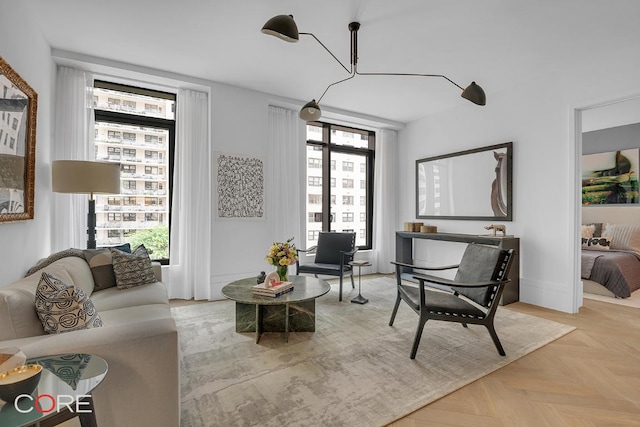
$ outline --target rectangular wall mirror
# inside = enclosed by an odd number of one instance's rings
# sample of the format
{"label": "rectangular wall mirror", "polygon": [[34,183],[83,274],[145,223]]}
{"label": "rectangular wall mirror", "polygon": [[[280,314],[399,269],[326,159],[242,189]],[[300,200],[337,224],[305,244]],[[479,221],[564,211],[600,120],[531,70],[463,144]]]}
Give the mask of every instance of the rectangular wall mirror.
{"label": "rectangular wall mirror", "polygon": [[512,221],[512,142],[506,143],[416,160],[416,217],[424,219],[493,220]]}
{"label": "rectangular wall mirror", "polygon": [[0,56],[0,222],[18,221],[32,219],[34,215],[35,158],[37,98],[37,94],[10,66],[4,59]]}

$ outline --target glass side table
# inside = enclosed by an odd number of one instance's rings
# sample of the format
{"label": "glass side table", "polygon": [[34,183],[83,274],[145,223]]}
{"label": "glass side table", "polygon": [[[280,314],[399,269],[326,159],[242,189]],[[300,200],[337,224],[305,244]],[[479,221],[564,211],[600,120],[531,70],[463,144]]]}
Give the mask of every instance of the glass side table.
{"label": "glass side table", "polygon": [[371,266],[372,264],[365,260],[355,260],[348,263],[353,267],[358,267],[358,291],[359,291],[358,295],[351,300],[352,303],[365,304],[369,301],[361,295],[361,268],[365,266]]}
{"label": "glass side table", "polygon": [[15,427],[30,426],[47,427],[54,426],[78,416],[82,427],[93,427],[97,426],[91,393],[102,381],[107,374],[108,368],[107,362],[100,357],[88,354],[63,354],[57,355],[28,359],[25,364],[38,364],[43,367],[41,377],[37,387],[30,397],[19,397],[16,403],[0,401],[0,427]]}

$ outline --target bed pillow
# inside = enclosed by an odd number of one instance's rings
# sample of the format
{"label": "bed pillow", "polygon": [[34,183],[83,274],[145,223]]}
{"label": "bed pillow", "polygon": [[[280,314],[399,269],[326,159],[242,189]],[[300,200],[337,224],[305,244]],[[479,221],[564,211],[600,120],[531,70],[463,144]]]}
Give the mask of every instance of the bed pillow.
{"label": "bed pillow", "polygon": [[148,253],[144,245],[139,245],[133,253],[129,254],[112,248],[113,268],[116,281],[116,285],[118,289],[126,289],[150,283],[157,282]]}
{"label": "bed pillow", "polygon": [[604,223],[589,223],[584,225],[593,226],[594,228],[593,236],[591,237],[598,237],[602,236],[603,228]]}
{"label": "bed pillow", "polygon": [[607,236],[613,238],[611,249],[616,249],[626,251],[632,251],[640,254],[640,225],[624,224],[606,224],[602,233],[603,236]]}
{"label": "bed pillow", "polygon": [[584,238],[590,238],[594,237],[595,227],[595,225],[591,224],[589,225],[582,225],[581,228],[581,237]]}
{"label": "bed pillow", "polygon": [[43,273],[36,289],[35,300],[36,312],[46,333],[55,334],[84,329],[88,329],[103,326],[102,321],[91,300],[83,290],[67,284],[60,280],[46,273]]}
{"label": "bed pillow", "polygon": [[612,238],[608,237],[596,237],[586,238],[582,237],[582,248],[589,250],[608,250],[611,248]]}

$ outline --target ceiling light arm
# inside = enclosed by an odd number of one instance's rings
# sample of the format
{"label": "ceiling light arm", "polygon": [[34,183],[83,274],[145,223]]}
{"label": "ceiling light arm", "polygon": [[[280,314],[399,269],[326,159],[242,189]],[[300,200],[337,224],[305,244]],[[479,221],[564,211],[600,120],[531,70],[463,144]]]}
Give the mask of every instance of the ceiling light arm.
{"label": "ceiling light arm", "polygon": [[333,58],[349,73],[351,74],[353,71],[353,69],[350,70],[324,45],[313,33],[301,32],[298,33],[301,35],[309,35],[313,37]]}
{"label": "ceiling light arm", "polygon": [[335,82],[330,84],[325,90],[317,102],[320,103],[320,102],[330,88],[333,86],[351,79],[355,77],[356,73],[352,73],[350,76],[344,79]]}
{"label": "ceiling light arm", "polygon": [[408,76],[431,77],[438,77],[443,78],[459,88],[459,89],[464,90],[464,88],[453,81],[445,75],[435,74],[427,74],[405,73],[399,73],[365,72],[360,72],[356,69],[354,73],[358,75],[379,76]]}

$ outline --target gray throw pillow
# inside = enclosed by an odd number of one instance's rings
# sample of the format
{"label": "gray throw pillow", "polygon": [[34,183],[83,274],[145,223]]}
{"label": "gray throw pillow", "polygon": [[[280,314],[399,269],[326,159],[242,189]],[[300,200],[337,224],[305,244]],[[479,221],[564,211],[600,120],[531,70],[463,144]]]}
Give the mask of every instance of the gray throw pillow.
{"label": "gray throw pillow", "polygon": [[122,245],[111,248],[104,248],[83,250],[83,254],[91,270],[94,281],[94,291],[99,291],[116,286],[116,281],[113,269],[111,249],[117,249],[124,252],[131,252],[130,245],[131,244],[127,243]]}
{"label": "gray throw pillow", "polygon": [[134,252],[130,254],[114,249],[111,250],[112,255],[113,269],[116,281],[116,285],[118,289],[126,289],[150,283],[156,282],[157,280],[153,271],[151,261],[144,245],[140,245]]}
{"label": "gray throw pillow", "polygon": [[88,329],[103,326],[102,321],[92,302],[83,290],[67,284],[60,280],[46,273],[43,273],[36,289],[35,299],[36,311],[45,331],[50,334],[54,334],[84,329]]}

